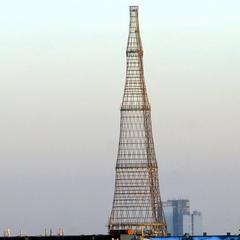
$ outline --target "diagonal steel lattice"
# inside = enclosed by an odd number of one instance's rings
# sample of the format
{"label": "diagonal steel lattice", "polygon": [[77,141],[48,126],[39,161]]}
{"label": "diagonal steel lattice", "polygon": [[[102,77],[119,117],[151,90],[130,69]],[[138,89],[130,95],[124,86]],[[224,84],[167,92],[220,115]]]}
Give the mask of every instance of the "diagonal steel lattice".
{"label": "diagonal steel lattice", "polygon": [[120,137],[116,168],[115,189],[113,203],[111,214],[109,221],[109,230],[122,230],[131,229],[137,231],[147,230],[155,234],[161,235],[165,235],[167,231],[160,195],[159,187],[158,170],[153,141],[151,119],[151,110],[148,98],[144,79],[143,60],[143,50],[140,36],[138,18],[138,6],[130,6],[130,20],[128,41],[126,54],[127,58],[126,80],[121,110]]}

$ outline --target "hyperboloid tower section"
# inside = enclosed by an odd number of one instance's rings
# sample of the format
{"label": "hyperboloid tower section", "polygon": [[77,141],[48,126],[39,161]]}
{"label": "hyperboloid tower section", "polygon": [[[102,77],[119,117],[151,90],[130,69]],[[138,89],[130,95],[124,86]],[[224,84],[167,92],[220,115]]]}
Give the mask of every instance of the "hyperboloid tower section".
{"label": "hyperboloid tower section", "polygon": [[143,60],[143,52],[139,29],[138,14],[138,6],[130,6],[130,18],[129,33],[126,53],[127,59],[126,79],[121,111],[120,136],[116,168],[115,189],[112,209],[109,221],[109,230],[132,230],[137,232],[144,231],[148,232],[152,234],[162,235],[166,235],[166,225],[160,196],[158,174],[158,168],[155,154],[151,122],[151,111],[144,79]]}

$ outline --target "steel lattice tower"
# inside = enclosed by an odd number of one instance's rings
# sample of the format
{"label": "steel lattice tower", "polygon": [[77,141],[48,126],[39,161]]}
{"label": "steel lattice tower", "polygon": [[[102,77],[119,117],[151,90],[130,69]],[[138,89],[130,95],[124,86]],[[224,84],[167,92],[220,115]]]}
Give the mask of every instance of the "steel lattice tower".
{"label": "steel lattice tower", "polygon": [[158,170],[153,141],[151,121],[151,110],[148,98],[144,79],[143,60],[143,52],[139,29],[138,16],[138,6],[130,6],[130,20],[128,41],[126,53],[127,59],[126,79],[123,99],[121,107],[121,113],[120,134],[118,154],[116,168],[115,189],[112,209],[109,221],[109,230],[118,230],[131,229],[136,231],[146,229],[155,234],[162,235],[166,235],[166,225],[160,196],[158,174]]}

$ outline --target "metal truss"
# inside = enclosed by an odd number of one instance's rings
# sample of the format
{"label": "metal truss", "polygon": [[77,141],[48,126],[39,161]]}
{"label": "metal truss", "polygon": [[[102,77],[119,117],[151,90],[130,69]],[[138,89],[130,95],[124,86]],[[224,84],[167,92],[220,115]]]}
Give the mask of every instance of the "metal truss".
{"label": "metal truss", "polygon": [[153,141],[151,119],[151,110],[148,98],[144,79],[143,60],[143,50],[140,36],[138,18],[138,6],[130,6],[130,20],[128,41],[126,54],[127,58],[126,80],[121,110],[120,137],[116,168],[115,189],[112,209],[109,221],[109,230],[118,230],[131,229],[137,231],[148,231],[154,234],[161,235],[166,235],[166,225],[160,195],[159,187],[158,170]]}

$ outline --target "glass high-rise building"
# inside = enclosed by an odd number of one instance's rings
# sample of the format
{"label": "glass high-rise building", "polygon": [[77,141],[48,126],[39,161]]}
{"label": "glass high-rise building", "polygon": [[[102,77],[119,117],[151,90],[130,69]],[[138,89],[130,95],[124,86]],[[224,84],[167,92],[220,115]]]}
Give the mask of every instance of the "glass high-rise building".
{"label": "glass high-rise building", "polygon": [[193,211],[192,215],[191,213],[192,227],[192,235],[202,235],[203,231],[202,230],[202,216],[201,212],[197,211]]}
{"label": "glass high-rise building", "polygon": [[177,200],[168,200],[164,202],[163,203],[163,207],[167,224],[167,228],[168,232],[169,233],[174,236],[181,236],[185,234],[196,235],[201,235],[203,231],[202,230],[202,216],[201,212],[197,211],[193,211],[193,213],[191,213],[190,208],[190,201],[186,199],[179,199]]}

